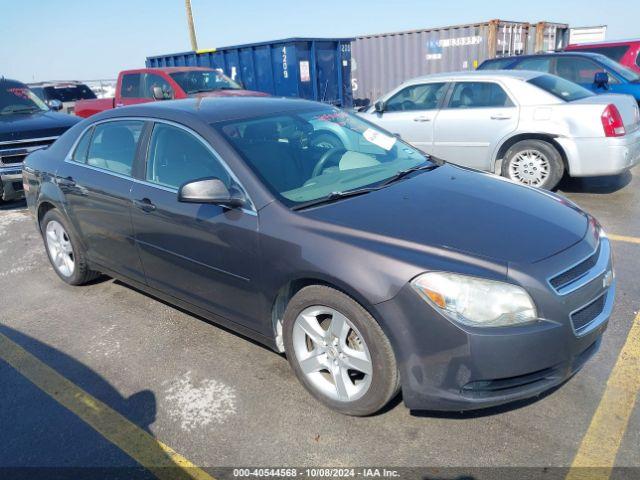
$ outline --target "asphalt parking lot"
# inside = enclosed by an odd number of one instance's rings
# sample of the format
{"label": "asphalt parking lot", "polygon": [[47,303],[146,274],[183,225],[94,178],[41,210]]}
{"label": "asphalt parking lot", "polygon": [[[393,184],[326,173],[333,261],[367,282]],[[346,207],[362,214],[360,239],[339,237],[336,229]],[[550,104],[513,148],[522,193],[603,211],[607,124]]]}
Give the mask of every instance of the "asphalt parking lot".
{"label": "asphalt parking lot", "polygon": [[[612,238],[618,282],[617,303],[599,353],[569,382],[539,399],[473,413],[453,414],[408,411],[399,401],[381,414],[368,418],[351,418],[331,412],[312,399],[295,379],[285,358],[263,347],[112,280],[102,280],[85,287],[70,287],[58,279],[49,265],[33,221],[21,202],[2,206],[0,216],[0,467],[130,467],[122,478],[146,478],[163,474],[140,467],[166,462],[181,466],[220,467],[259,466],[502,467],[561,467],[593,465],[640,468],[640,407],[638,385],[640,339],[633,321],[640,323],[640,166],[631,173],[619,177],[563,182],[560,191],[599,219]],[[612,477],[640,474],[637,470],[614,470]]]}

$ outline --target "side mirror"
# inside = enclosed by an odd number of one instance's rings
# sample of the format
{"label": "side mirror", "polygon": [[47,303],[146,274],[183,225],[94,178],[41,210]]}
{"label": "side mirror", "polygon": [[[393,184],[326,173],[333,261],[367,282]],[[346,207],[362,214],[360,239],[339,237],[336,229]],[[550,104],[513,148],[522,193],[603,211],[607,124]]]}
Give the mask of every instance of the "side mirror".
{"label": "side mirror", "polygon": [[609,89],[609,78],[607,73],[605,72],[597,72],[594,76],[594,86],[597,88]]}
{"label": "side mirror", "polygon": [[383,113],[384,112],[386,108],[386,103],[382,100],[378,100],[380,101],[375,102],[374,106],[375,112],[379,113]]}
{"label": "side mirror", "polygon": [[227,188],[225,184],[218,178],[208,178],[188,182],[180,187],[178,194],[178,201],[186,203],[215,204],[231,208],[236,208],[245,206],[247,201],[243,193],[236,187]]}
{"label": "side mirror", "polygon": [[156,100],[163,100],[167,99],[167,95],[166,97],[165,92],[160,86],[153,86],[152,89],[152,95],[155,101]]}
{"label": "side mirror", "polygon": [[47,101],[47,104],[52,111],[58,111],[62,110],[63,106],[63,104],[60,100],[54,99]]}

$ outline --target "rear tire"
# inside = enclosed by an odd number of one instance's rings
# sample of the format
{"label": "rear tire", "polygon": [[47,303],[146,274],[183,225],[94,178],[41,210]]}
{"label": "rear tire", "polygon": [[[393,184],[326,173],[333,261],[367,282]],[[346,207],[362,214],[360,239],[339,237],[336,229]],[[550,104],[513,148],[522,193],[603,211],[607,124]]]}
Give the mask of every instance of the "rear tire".
{"label": "rear tire", "polygon": [[546,141],[533,139],[520,141],[511,146],[505,153],[501,175],[517,183],[543,189],[550,190],[556,187],[564,174],[564,165],[561,154],[553,145]]}
{"label": "rear tire", "polygon": [[62,280],[71,285],[82,285],[99,277],[99,272],[92,271],[89,267],[83,248],[66,220],[55,208],[45,214],[40,223],[40,227],[47,255],[55,272]]}
{"label": "rear tire", "polygon": [[327,286],[313,285],[301,289],[289,302],[283,318],[283,337],[288,360],[296,376],[311,395],[330,408],[344,414],[358,416],[370,415],[382,409],[399,391],[399,373],[390,342],[373,317],[357,302],[343,293]]}

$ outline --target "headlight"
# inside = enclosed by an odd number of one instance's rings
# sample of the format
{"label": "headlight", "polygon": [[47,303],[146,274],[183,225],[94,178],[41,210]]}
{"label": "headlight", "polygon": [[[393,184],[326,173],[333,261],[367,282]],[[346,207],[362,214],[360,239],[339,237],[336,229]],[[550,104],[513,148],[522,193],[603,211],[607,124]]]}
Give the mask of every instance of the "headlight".
{"label": "headlight", "polygon": [[422,298],[453,320],[466,325],[491,327],[512,325],[528,322],[537,318],[536,308],[529,294],[522,288],[511,284],[458,274],[442,272],[428,272],[417,277],[410,283]]}

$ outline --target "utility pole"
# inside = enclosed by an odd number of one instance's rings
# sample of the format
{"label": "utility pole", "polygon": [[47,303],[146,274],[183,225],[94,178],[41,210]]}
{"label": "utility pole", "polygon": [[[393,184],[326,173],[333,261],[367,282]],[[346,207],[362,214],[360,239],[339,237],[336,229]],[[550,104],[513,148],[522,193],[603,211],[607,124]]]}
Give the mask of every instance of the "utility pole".
{"label": "utility pole", "polygon": [[197,51],[198,49],[196,37],[194,24],[191,5],[191,0],[185,0],[185,5],[187,16],[188,25],[191,44],[193,51]]}

